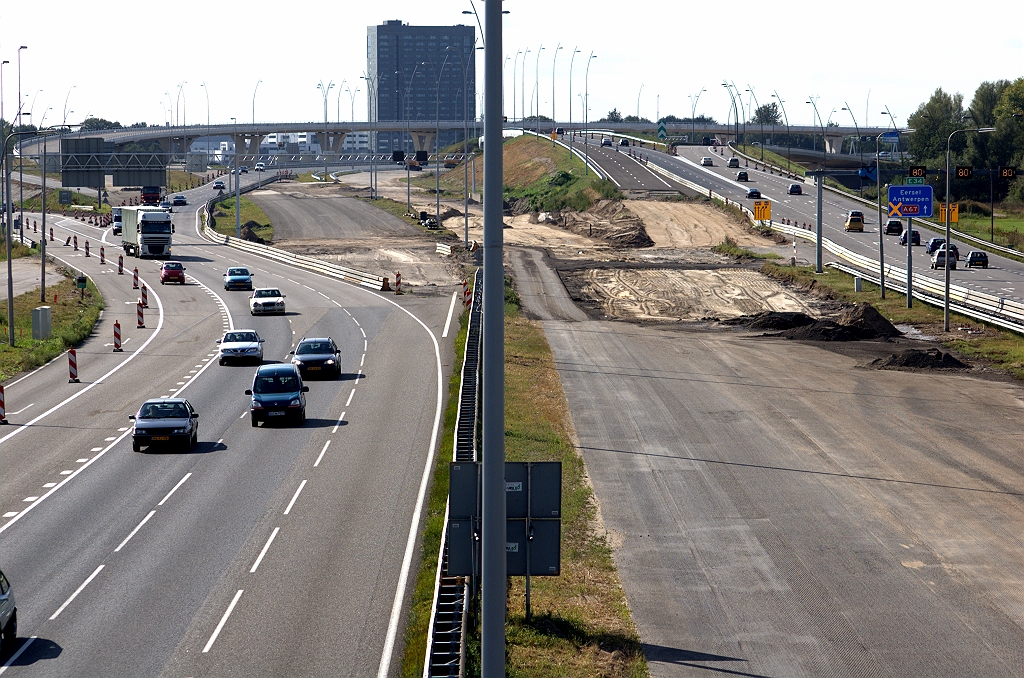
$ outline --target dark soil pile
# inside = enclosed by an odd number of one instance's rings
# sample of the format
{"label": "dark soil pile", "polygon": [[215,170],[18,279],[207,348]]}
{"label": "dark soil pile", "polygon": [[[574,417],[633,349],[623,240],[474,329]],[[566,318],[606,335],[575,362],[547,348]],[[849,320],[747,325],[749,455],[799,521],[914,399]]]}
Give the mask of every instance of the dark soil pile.
{"label": "dark soil pile", "polygon": [[747,316],[743,318],[750,321],[747,325],[749,329],[771,331],[782,331],[806,326],[815,323],[814,319],[801,312],[775,312],[771,311],[757,314],[753,316]]}
{"label": "dark soil pile", "polygon": [[255,242],[261,244],[265,244],[266,241],[262,238],[255,234],[254,229],[261,226],[258,222],[251,220],[242,225],[241,234],[242,239],[252,242]]}
{"label": "dark soil pile", "polygon": [[777,335],[789,339],[813,341],[856,341],[862,338],[860,330],[840,325],[830,320],[818,320],[809,325],[791,328],[783,331]]}
{"label": "dark soil pile", "polygon": [[878,369],[896,369],[907,368],[930,369],[965,369],[970,367],[949,353],[945,353],[937,349],[920,350],[916,349],[909,349],[896,354],[892,354],[885,358],[877,358],[868,365]]}
{"label": "dark soil pile", "polygon": [[619,201],[613,200],[599,200],[584,212],[565,210],[553,215],[556,219],[560,218],[562,227],[577,234],[604,240],[614,246],[626,248],[637,248],[652,247],[654,243],[647,234],[642,220]]}
{"label": "dark soil pile", "polygon": [[867,303],[861,303],[842,313],[838,320],[838,324],[860,330],[863,338],[892,337],[902,334],[893,325],[872,306]]}

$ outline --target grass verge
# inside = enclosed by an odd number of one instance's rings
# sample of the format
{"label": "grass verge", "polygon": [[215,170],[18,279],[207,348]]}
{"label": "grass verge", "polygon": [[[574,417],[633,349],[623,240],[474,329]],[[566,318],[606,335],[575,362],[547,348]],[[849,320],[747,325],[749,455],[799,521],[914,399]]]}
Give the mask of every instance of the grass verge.
{"label": "grass verge", "polygon": [[822,274],[815,274],[812,267],[788,267],[766,262],[761,269],[763,273],[777,279],[786,281],[808,290],[816,290],[828,297],[852,303],[868,302],[894,324],[906,324],[921,328],[925,334],[939,336],[944,346],[995,369],[1004,371],[1024,381],[1024,337],[952,312],[950,318],[951,328],[986,326],[986,331],[979,335],[942,334],[943,310],[916,300],[912,309],[906,309],[906,296],[895,289],[887,286],[885,300],[879,299],[879,286],[863,281],[862,292],[855,292],[853,276],[826,267]]}
{"label": "grass verge", "polygon": [[[0,344],[0,380],[6,380],[21,372],[46,363],[86,338],[92,331],[104,306],[104,301],[90,279],[82,299],[80,290],[75,288],[73,280],[65,276],[55,285],[48,286],[45,305],[51,306],[52,338],[45,340],[32,340],[32,309],[41,305],[37,289],[18,296],[14,300],[14,315],[15,345]],[[0,316],[0,330],[5,338],[9,336],[7,320],[7,306],[4,302]]]}
{"label": "grass verge", "polygon": [[739,247],[732,238],[726,237],[724,242],[712,247],[712,251],[720,254],[738,257],[745,257],[749,258],[769,260],[783,258],[779,254],[772,252],[762,253],[756,252]]}
{"label": "grass verge", "polygon": [[[273,228],[268,216],[251,200],[243,195],[240,200],[241,223],[243,227],[250,222],[255,222],[260,225],[253,227],[253,232],[258,236],[269,242],[273,242]],[[213,204],[213,210],[212,227],[219,233],[234,236],[236,225],[234,196],[230,196],[219,202]]]}
{"label": "grass verge", "polygon": [[[12,243],[11,256],[12,260],[36,254],[38,254],[38,250],[27,246],[23,244],[18,240],[12,237]],[[7,259],[6,246],[0,246],[0,261],[6,261]],[[16,236],[16,232],[12,235]]]}

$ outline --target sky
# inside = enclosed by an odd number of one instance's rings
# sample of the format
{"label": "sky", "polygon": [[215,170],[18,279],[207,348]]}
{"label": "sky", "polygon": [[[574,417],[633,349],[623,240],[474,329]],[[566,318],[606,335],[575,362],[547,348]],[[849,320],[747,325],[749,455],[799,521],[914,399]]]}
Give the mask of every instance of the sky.
{"label": "sky", "polygon": [[[690,117],[694,95],[700,95],[694,112],[725,122],[731,106],[723,80],[736,84],[749,111],[781,97],[791,124],[813,125],[812,96],[822,118],[863,127],[889,124],[886,107],[899,126],[938,88],[963,94],[967,104],[980,82],[1024,77],[1024,2],[1016,0],[957,2],[904,0],[833,2],[638,0],[605,4],[573,0],[505,0],[503,39],[505,114],[512,117],[512,78],[518,117],[525,87],[528,108],[536,90],[541,114],[567,120],[571,101],[574,122],[583,116],[583,93],[589,94],[590,119],[599,119],[614,107],[625,115]],[[78,122],[90,115],[129,124],[199,124],[209,121],[321,121],[325,102],[317,83],[331,84],[326,111],[331,120],[366,119],[366,27],[396,18],[413,25],[476,24],[470,0],[343,0],[295,4],[254,0],[179,0],[173,3],[112,0],[30,2],[10,0],[0,4],[0,59],[11,62],[3,67],[4,117],[12,120],[18,99],[18,47],[22,44],[20,74],[24,121],[42,125]],[[483,53],[477,52],[478,91],[482,91]],[[483,0],[472,0],[483,21]]]}

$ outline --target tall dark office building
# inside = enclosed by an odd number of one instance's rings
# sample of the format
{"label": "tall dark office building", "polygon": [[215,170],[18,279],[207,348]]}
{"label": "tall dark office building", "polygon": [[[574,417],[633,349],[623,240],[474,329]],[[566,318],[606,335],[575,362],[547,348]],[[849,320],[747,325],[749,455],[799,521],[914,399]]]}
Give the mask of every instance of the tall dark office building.
{"label": "tall dark office building", "polygon": [[[399,20],[389,20],[378,26],[368,26],[367,53],[369,78],[376,88],[376,107],[370,95],[368,119],[382,121],[410,120],[431,121],[475,120],[475,30],[473,26],[411,26]],[[378,136],[378,151],[385,152],[400,149],[412,152],[412,141],[403,133],[380,132]],[[462,129],[441,133],[439,143],[443,147],[462,139]]]}

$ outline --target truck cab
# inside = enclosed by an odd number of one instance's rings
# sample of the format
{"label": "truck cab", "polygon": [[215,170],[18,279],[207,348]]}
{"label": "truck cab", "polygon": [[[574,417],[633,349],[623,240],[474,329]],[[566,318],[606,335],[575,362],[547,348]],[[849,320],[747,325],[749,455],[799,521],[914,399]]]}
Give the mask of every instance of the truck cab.
{"label": "truck cab", "polygon": [[165,258],[171,256],[172,236],[174,229],[169,212],[157,207],[138,206],[122,208],[122,247],[126,254],[142,258],[147,257]]}

